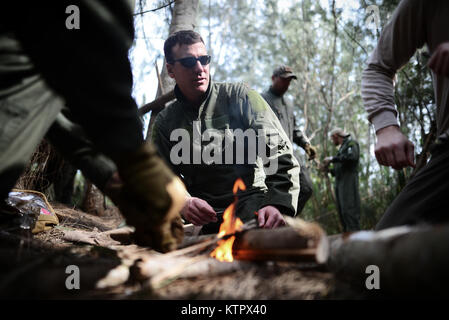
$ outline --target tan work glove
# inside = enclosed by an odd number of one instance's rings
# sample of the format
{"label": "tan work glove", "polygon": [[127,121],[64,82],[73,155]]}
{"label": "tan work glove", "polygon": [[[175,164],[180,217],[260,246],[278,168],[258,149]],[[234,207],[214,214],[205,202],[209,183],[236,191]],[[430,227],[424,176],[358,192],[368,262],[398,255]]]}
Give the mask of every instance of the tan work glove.
{"label": "tan work glove", "polygon": [[316,155],[316,148],[311,145],[308,143],[307,142],[304,149],[309,158],[309,160],[311,160],[315,159]]}
{"label": "tan work glove", "polygon": [[117,162],[120,177],[123,182],[123,186],[116,201],[119,208],[129,224],[135,227],[135,240],[137,244],[151,247],[157,251],[166,252],[176,249],[178,243],[182,242],[183,234],[183,224],[179,213],[184,206],[186,195],[186,189],[180,179],[176,177],[157,154],[153,144],[145,143],[136,151]]}

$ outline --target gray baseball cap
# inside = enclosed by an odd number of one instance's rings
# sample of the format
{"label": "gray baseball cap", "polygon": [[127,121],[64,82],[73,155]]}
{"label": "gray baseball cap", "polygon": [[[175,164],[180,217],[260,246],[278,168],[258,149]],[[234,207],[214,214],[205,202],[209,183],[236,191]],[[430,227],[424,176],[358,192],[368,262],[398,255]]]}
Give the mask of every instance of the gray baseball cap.
{"label": "gray baseball cap", "polygon": [[273,76],[278,76],[282,78],[292,78],[297,79],[297,76],[295,75],[290,67],[284,65],[277,67],[273,72]]}

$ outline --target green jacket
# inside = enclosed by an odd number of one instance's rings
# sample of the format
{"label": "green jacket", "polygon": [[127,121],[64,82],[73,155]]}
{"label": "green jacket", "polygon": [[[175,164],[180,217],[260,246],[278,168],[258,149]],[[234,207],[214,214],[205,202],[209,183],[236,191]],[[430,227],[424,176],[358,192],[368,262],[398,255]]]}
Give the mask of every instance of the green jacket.
{"label": "green jacket", "polygon": [[304,148],[306,144],[310,142],[308,138],[297,126],[293,112],[293,107],[290,101],[282,96],[277,95],[272,89],[271,87],[260,95],[268,102],[273,111],[277,116],[284,130],[287,134],[290,140],[295,143],[302,148]]}
{"label": "green jacket", "polygon": [[336,178],[337,180],[342,178],[347,175],[358,175],[359,151],[359,146],[358,142],[354,140],[349,136],[344,139],[344,140],[341,146],[338,151],[337,155],[332,158],[333,168],[331,172]]}
{"label": "green jacket", "polygon": [[[232,191],[235,180],[241,177],[248,190],[239,193],[239,203],[236,214],[245,221],[255,217],[254,212],[265,206],[270,205],[278,207],[282,213],[292,216],[296,214],[297,199],[299,192],[299,166],[292,153],[292,146],[275,115],[259,94],[242,84],[215,83],[211,81],[204,102],[196,110],[186,102],[177,86],[175,87],[176,101],[164,109],[156,118],[152,133],[152,138],[161,155],[177,174],[183,179],[190,194],[205,200],[220,214],[234,199]],[[257,133],[258,144],[263,138],[268,143],[263,145],[263,151],[278,151],[268,158],[278,165],[275,174],[265,174],[268,164],[264,165],[261,157],[252,160],[249,155],[257,144],[247,139],[241,140],[236,138],[238,128],[242,132]],[[217,156],[214,161],[208,161],[204,157],[198,158],[199,143],[192,143],[201,139],[203,136],[202,149],[204,153],[214,143],[212,154]],[[181,143],[179,132],[187,134],[188,150],[184,149],[184,161],[175,160]],[[216,136],[210,143],[203,138],[208,135]],[[244,154],[243,161],[238,161],[242,156],[242,149]]]}
{"label": "green jacket", "polygon": [[358,181],[359,146],[358,142],[352,139],[348,136],[344,140],[336,156],[332,158],[333,168],[331,172],[335,177],[335,190],[337,201],[338,210],[343,227],[343,232],[360,230],[360,220],[361,210]]}

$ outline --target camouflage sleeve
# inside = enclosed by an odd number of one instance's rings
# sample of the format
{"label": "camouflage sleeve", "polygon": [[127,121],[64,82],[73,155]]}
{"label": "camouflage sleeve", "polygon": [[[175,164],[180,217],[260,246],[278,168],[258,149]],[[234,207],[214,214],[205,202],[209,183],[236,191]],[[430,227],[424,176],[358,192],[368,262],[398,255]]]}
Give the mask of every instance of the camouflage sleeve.
{"label": "camouflage sleeve", "polygon": [[291,144],[279,121],[265,100],[255,91],[249,90],[247,94],[248,117],[249,127],[254,129],[257,133],[258,139],[263,139],[264,143],[266,157],[263,162],[266,175],[265,182],[268,189],[266,193],[265,198],[260,208],[270,205],[277,207],[284,214],[292,216],[296,215],[297,204],[299,193],[299,174],[300,168],[296,159],[293,154],[293,149]]}
{"label": "camouflage sleeve", "polygon": [[[131,8],[128,2],[124,0],[111,1],[89,0],[79,0],[75,1],[61,0],[49,6],[33,1],[24,5],[14,1],[9,3],[8,11],[1,14],[3,24],[14,33],[33,62],[37,70],[51,87],[65,99],[77,121],[84,127],[95,145],[109,157],[118,157],[122,154],[136,150],[143,142],[142,125],[138,116],[136,103],[131,95],[132,87],[132,74],[128,55],[128,51],[133,42],[134,32]],[[73,11],[65,12],[70,5],[76,5],[79,9],[79,29],[67,28],[66,23]]]}
{"label": "camouflage sleeve", "polygon": [[86,135],[85,131],[78,125],[70,120],[61,113],[60,113],[47,133],[46,137],[53,146],[78,169],[103,192],[106,184],[110,178],[117,169],[111,159],[107,158],[104,154],[100,153],[93,147],[92,143]]}

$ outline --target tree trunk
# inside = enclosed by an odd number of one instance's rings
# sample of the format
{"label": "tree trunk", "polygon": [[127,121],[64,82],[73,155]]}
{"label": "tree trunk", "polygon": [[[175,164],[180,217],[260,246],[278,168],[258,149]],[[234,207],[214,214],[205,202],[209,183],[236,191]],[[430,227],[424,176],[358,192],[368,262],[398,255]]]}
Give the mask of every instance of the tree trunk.
{"label": "tree trunk", "polygon": [[[199,0],[177,0],[175,3],[172,15],[172,20],[169,29],[169,35],[175,32],[182,30],[194,30],[196,25],[196,19],[197,17]],[[175,85],[175,81],[169,77],[165,63],[165,58],[160,78],[161,80],[158,87],[157,94],[156,98],[172,90]],[[152,110],[149,122],[148,131],[146,132],[151,132],[153,123],[157,115],[163,108]],[[150,139],[151,135],[147,135],[147,139]]]}

